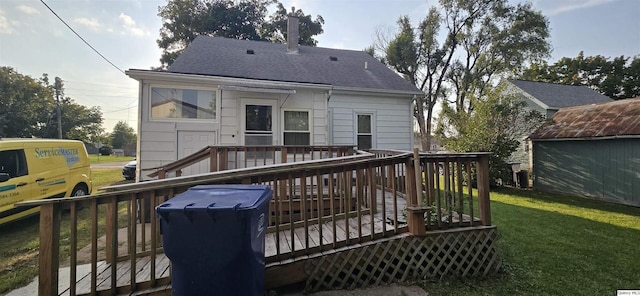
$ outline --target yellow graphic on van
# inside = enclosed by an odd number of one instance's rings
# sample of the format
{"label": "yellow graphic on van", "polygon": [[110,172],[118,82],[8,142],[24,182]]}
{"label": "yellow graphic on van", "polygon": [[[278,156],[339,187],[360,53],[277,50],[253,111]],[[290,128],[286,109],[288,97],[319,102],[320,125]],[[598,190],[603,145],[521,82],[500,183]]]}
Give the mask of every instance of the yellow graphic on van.
{"label": "yellow graphic on van", "polygon": [[66,163],[69,168],[74,165],[80,161],[78,154],[78,149],[73,148],[69,149],[64,148],[60,147],[57,149],[45,149],[35,148],[35,154],[37,158],[42,158],[62,156],[65,158]]}

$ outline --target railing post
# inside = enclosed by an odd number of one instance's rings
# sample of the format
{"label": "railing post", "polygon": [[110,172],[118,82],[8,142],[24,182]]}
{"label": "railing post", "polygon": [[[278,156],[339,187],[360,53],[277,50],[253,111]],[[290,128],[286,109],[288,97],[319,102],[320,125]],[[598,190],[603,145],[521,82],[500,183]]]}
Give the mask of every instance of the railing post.
{"label": "railing post", "polygon": [[106,259],[107,263],[117,262],[117,258],[114,258],[113,255],[115,252],[117,255],[117,251],[114,252],[114,249],[117,250],[117,233],[118,229],[117,222],[117,200],[115,197],[112,202],[106,205],[105,224],[105,228],[106,242],[105,247]]}
{"label": "railing post", "polygon": [[281,149],[281,163],[287,163],[287,148],[286,146],[282,146]]}
{"label": "railing post", "polygon": [[420,159],[419,150],[416,148],[414,148],[413,155],[413,163],[415,174],[415,183],[416,195],[417,203],[418,207],[423,205],[422,194],[422,173],[420,165]]}
{"label": "railing post", "polygon": [[420,236],[425,235],[426,232],[424,220],[424,210],[420,207],[418,207],[418,192],[416,191],[417,187],[415,183],[416,181],[416,176],[415,163],[412,158],[408,158],[405,165],[406,167],[405,173],[406,175],[405,179],[407,200],[408,201],[407,214],[407,221],[409,232],[410,233],[415,236]]}
{"label": "railing post", "polygon": [[221,154],[220,155],[220,162],[219,166],[221,171],[223,170],[227,170],[228,166],[228,155],[229,151],[228,147],[224,147]]}
{"label": "railing post", "polygon": [[[280,192],[279,196],[281,200],[286,200],[289,204],[290,206],[293,201],[293,196],[291,196],[288,192],[286,179],[283,179],[280,183],[280,189],[279,187]],[[284,145],[281,148],[281,163],[286,163],[287,155],[287,149]],[[291,222],[293,215],[293,214],[290,210],[289,215],[289,219]],[[274,159],[274,165],[276,162],[275,158]],[[275,157],[275,153],[274,152],[274,158]],[[282,220],[282,215],[281,218]]]}
{"label": "railing post", "polygon": [[38,295],[58,295],[59,252],[60,234],[61,207],[59,203],[49,203],[41,206],[40,217],[40,235],[39,258],[39,278]]}
{"label": "railing post", "polygon": [[210,172],[214,172],[218,171],[218,151],[217,147],[211,147],[210,145]]}
{"label": "railing post", "polygon": [[490,184],[489,179],[489,155],[480,155],[477,164],[477,178],[479,209],[479,215],[483,225],[487,226],[491,226],[491,214],[490,203],[489,188]]}

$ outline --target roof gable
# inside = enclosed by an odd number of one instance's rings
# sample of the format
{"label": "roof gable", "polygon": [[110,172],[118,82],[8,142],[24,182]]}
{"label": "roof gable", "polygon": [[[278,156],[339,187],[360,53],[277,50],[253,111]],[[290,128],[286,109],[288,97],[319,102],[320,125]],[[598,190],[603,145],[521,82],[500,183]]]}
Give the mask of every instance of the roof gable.
{"label": "roof gable", "polygon": [[276,81],[322,84],[327,84],[340,87],[402,91],[420,93],[417,88],[368,54],[362,51],[344,50],[305,46],[299,46],[298,53],[288,53],[285,44],[224,38],[220,37],[198,36],[185,50],[168,69],[168,72]]}
{"label": "roof gable", "polygon": [[586,138],[591,138],[617,136],[640,136],[640,98],[620,100],[607,103],[595,104],[560,109],[550,120],[530,135],[531,139]]}
{"label": "roof gable", "polygon": [[538,82],[522,80],[507,80],[511,83],[523,91],[527,93],[547,106],[552,109],[600,103],[613,101],[612,99],[599,93],[588,87],[584,86],[565,85],[543,82]]}

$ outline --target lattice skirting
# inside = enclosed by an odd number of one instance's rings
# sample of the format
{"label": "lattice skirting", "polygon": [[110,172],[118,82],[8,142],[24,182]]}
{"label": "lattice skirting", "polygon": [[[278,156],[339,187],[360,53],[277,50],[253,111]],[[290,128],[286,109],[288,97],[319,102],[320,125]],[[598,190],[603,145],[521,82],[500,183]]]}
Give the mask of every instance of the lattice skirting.
{"label": "lattice skirting", "polygon": [[449,276],[465,277],[484,276],[497,272],[502,265],[496,250],[497,231],[495,227],[476,227],[470,228],[429,233],[426,237],[415,237],[407,235],[384,240],[367,243],[355,248],[335,252],[308,260],[305,265],[305,270],[308,274],[305,291],[315,291],[337,289],[351,289],[397,282],[404,282],[425,279],[439,279]]}

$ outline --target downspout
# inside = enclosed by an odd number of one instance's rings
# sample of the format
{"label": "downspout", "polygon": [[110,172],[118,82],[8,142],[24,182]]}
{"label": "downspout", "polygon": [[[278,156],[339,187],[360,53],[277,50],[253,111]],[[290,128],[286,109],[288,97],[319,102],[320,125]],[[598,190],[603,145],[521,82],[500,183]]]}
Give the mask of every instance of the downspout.
{"label": "downspout", "polygon": [[[142,181],[141,169],[142,165],[142,160],[140,152],[141,152],[141,138],[143,111],[144,106],[145,106],[143,97],[144,81],[142,78],[139,82],[138,102],[137,131],[136,151],[137,167],[136,165],[135,179],[137,182]],[[151,92],[151,88],[149,85],[149,92]]]}
{"label": "downspout", "polygon": [[[333,139],[333,127],[332,129],[333,123],[333,114],[332,110],[329,110],[329,102],[332,94],[332,90],[330,88],[326,93],[326,107],[325,105],[326,112],[327,124],[325,128],[326,128],[326,132],[328,136],[328,145],[333,145],[334,140]],[[331,116],[328,115],[330,114]]]}

